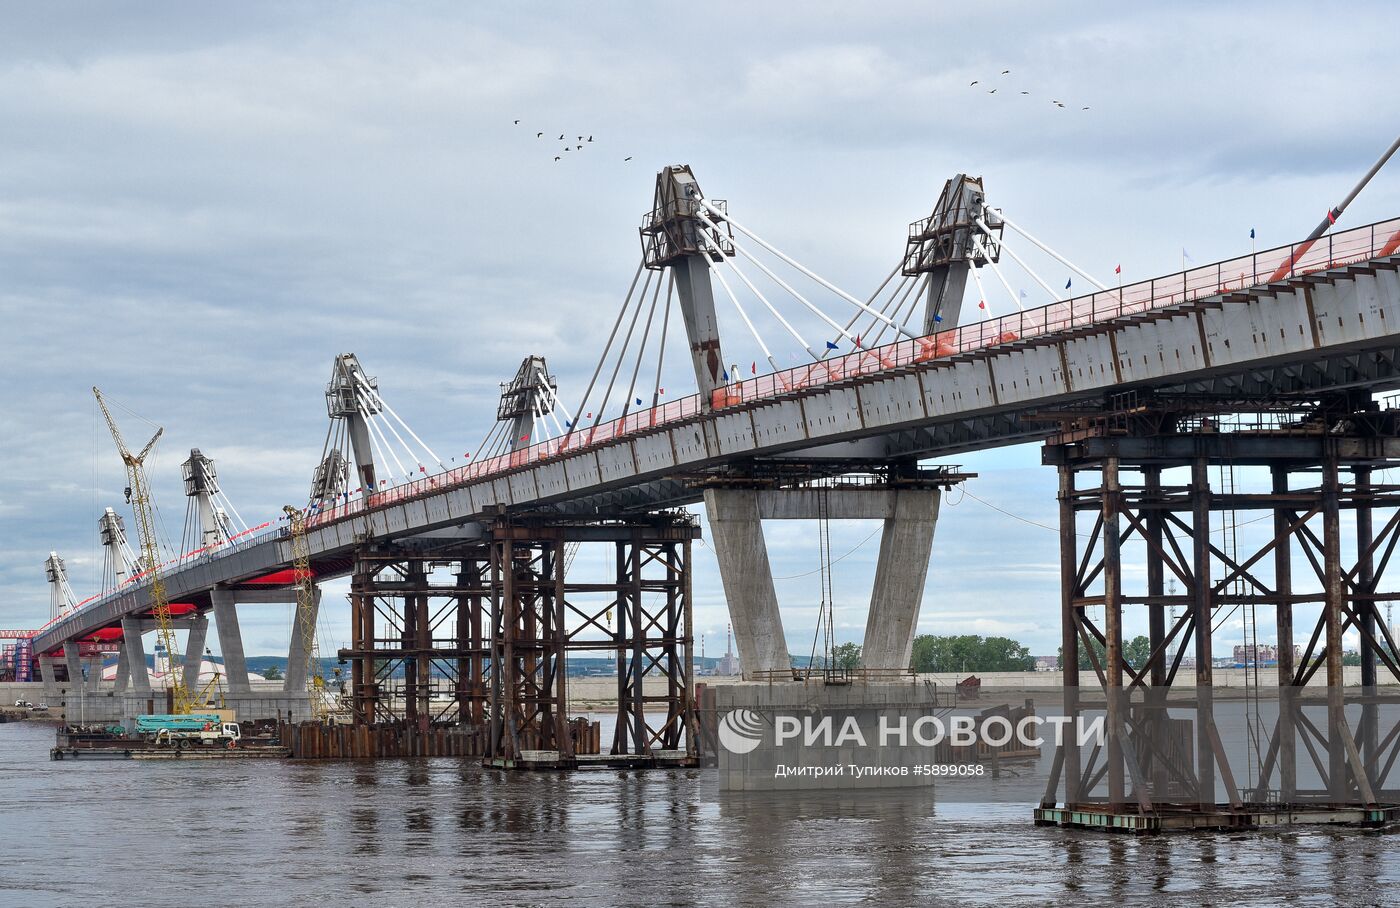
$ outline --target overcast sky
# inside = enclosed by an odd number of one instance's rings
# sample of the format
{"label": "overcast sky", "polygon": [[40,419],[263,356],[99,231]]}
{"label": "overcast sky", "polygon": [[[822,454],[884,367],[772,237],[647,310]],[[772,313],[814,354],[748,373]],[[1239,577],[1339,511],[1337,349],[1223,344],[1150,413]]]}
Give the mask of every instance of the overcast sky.
{"label": "overcast sky", "polygon": [[[0,3],[0,441],[0,625],[38,626],[49,617],[42,562],[52,548],[65,555],[79,599],[101,585],[96,518],[122,497],[119,464],[88,389],[95,384],[166,431],[156,466],[157,500],[175,536],[185,513],[177,467],[193,445],[216,459],[224,489],[250,524],[302,500],[326,430],[322,391],[335,353],[356,351],[394,407],[440,453],[473,450],[493,419],[499,385],[529,352],[547,356],[566,399],[581,393],[636,264],[639,222],[661,165],[689,162],[709,195],[729,199],[733,214],[842,287],[868,293],[899,256],[907,223],[927,214],[945,179],[959,171],[983,175],[991,201],[1090,272],[1133,280],[1180,269],[1183,249],[1199,264],[1248,251],[1252,227],[1262,248],[1303,237],[1393,138],[1400,122],[1393,12],[1388,5],[1255,4],[797,3],[590,3]],[[919,628],[930,633],[1004,633],[1051,654],[1059,637],[1052,474],[1026,446],[959,459],[982,475],[941,519]],[[779,586],[793,651],[810,648],[817,588],[815,536],[797,525],[769,527],[774,564]],[[836,526],[838,636],[860,638],[875,557],[874,525]],[[726,612],[712,552],[698,547],[696,627],[712,656],[722,651]],[[1344,217],[1348,226],[1400,215],[1400,166],[1390,165]],[[286,608],[244,609],[244,636],[250,654],[285,652]],[[324,625],[332,650],[349,636],[343,583],[330,585]],[[596,140],[556,164],[559,133]],[[684,363],[667,364],[670,398],[687,389]],[[726,338],[743,336],[731,310],[720,313]],[[786,361],[797,347],[772,327],[774,345]],[[133,441],[143,426],[121,413]]]}

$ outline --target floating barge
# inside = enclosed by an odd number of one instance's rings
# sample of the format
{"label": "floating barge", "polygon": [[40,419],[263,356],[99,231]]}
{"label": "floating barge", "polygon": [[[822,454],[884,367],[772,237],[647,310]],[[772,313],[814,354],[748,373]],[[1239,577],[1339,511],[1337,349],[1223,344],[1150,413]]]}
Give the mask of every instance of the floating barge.
{"label": "floating barge", "polygon": [[291,749],[278,745],[258,745],[224,748],[181,749],[177,748],[145,746],[142,742],[128,741],[122,746],[57,746],[51,749],[50,756],[53,761],[70,760],[217,760],[284,759],[291,757]]}
{"label": "floating barge", "polygon": [[283,759],[293,756],[291,748],[284,745],[281,738],[270,734],[251,735],[240,740],[232,747],[223,744],[179,746],[159,743],[149,738],[128,736],[116,728],[101,731],[64,729],[58,732],[56,744],[50,751],[50,760],[116,760],[133,759],[156,760],[237,760],[274,758]]}
{"label": "floating barge", "polygon": [[1400,806],[1388,805],[1374,807],[1314,805],[1246,805],[1239,809],[1230,809],[1228,805],[1221,805],[1215,810],[1163,807],[1151,813],[1136,812],[1133,808],[1110,810],[1106,805],[1102,807],[1041,807],[1034,810],[1034,825],[1135,834],[1152,834],[1165,832],[1239,830],[1312,825],[1341,825],[1380,827],[1400,821]]}

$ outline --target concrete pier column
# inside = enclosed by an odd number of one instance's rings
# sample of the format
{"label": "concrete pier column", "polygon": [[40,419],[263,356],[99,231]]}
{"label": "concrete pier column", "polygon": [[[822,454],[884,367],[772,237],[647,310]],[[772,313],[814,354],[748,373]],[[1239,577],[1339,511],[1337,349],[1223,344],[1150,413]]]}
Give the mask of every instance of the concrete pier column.
{"label": "concrete pier column", "polygon": [[314,634],[321,598],[321,591],[317,587],[310,614],[304,616],[298,608],[295,614],[289,648],[287,669],[284,676],[284,685],[283,689],[285,693],[302,693],[308,691],[308,655],[307,651],[308,629],[306,625],[310,624],[310,632]]}
{"label": "concrete pier column", "polygon": [[87,672],[87,688],[89,692],[96,693],[100,688],[104,666],[104,657],[101,653],[90,656]]}
{"label": "concrete pier column", "polygon": [[61,697],[61,690],[58,684],[56,672],[57,666],[56,657],[49,655],[41,655],[38,660],[38,664],[44,686],[44,699],[56,705]]}
{"label": "concrete pier column", "polygon": [[238,623],[234,593],[226,590],[214,590],[211,594],[216,629],[224,662],[224,673],[230,694],[246,694],[251,692],[240,628]]}
{"label": "concrete pier column", "polygon": [[884,523],[862,653],[863,667],[875,669],[903,669],[909,667],[941,499],[941,491],[902,489],[886,493],[892,497],[891,514]]}
{"label": "concrete pier column", "polygon": [[744,678],[751,678],[758,672],[789,670],[790,662],[760,518],[758,491],[745,489],[708,489],[703,496],[739,652]]}
{"label": "concrete pier column", "polygon": [[128,686],[130,679],[129,661],[125,644],[124,642],[118,654],[117,666],[114,681],[114,691],[118,694],[124,693]]}
{"label": "concrete pier column", "polygon": [[187,691],[197,695],[199,686],[199,674],[206,646],[208,623],[208,618],[201,616],[196,616],[190,620],[190,628],[186,643],[186,651],[184,655],[183,683]]}
{"label": "concrete pier column", "polygon": [[64,655],[68,676],[66,691],[68,698],[77,699],[83,695],[84,687],[83,660],[79,651],[79,644],[75,641],[69,641],[64,648]]}
{"label": "concrete pier column", "polygon": [[131,692],[137,696],[150,697],[152,693],[149,673],[147,667],[142,636],[142,622],[134,619],[124,619],[122,623],[124,635],[124,647],[131,683]]}

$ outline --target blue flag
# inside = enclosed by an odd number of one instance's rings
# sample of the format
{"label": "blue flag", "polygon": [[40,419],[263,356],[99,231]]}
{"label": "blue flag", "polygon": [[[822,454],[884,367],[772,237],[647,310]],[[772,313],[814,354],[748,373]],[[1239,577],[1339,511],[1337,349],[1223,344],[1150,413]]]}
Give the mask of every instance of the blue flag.
{"label": "blue flag", "polygon": [[1072,281],[1072,277],[1071,279],[1067,279],[1066,286],[1065,284],[1065,289],[1067,290],[1071,288]]}
{"label": "blue flag", "polygon": [[827,350],[835,350],[839,349],[837,344],[827,340],[826,345]]}
{"label": "blue flag", "polygon": [[1250,238],[1253,239],[1255,238],[1255,229],[1251,227],[1250,234]]}
{"label": "blue flag", "polygon": [[642,399],[640,398],[636,398],[635,401],[638,406],[642,405]]}
{"label": "blue flag", "polygon": [[565,422],[566,427],[572,427],[572,421],[566,419]]}
{"label": "blue flag", "polygon": [[935,323],[941,323],[942,319],[941,314],[935,313],[934,318]]}
{"label": "blue flag", "polygon": [[725,382],[729,382],[729,374],[726,370],[722,370],[722,377]]}

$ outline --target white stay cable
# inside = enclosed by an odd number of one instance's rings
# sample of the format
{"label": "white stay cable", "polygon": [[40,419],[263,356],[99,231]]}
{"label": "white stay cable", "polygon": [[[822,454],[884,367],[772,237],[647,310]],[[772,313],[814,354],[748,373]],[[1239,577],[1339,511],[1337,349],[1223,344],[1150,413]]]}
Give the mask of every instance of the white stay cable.
{"label": "white stay cable", "polygon": [[549,431],[549,424],[553,422],[556,435],[564,435],[564,426],[559,424],[559,417],[554,416],[554,407],[549,398],[549,387],[542,375],[535,374],[535,389],[542,393],[536,398],[532,408],[536,416],[549,417],[545,422],[545,432]]}
{"label": "white stay cable", "polygon": [[245,532],[249,527],[226,494],[220,490],[217,494],[219,499],[223,502],[229,512],[233,514],[238,523]]}
{"label": "white stay cable", "polygon": [[[728,266],[784,327],[807,351],[816,360],[820,360],[820,357],[797,331],[734,263],[732,258],[721,253],[721,261]],[[701,213],[697,213],[698,218],[717,233],[721,232],[719,226]],[[709,237],[702,233],[708,243],[712,243]]]}
{"label": "white stay cable", "polygon": [[[902,325],[907,325],[910,316],[918,307],[919,301],[924,298],[924,290],[930,281],[930,275],[926,272],[922,280],[907,278],[897,286],[895,293],[881,310],[886,311]],[[880,346],[888,326],[881,323],[871,342],[864,344],[866,346]],[[912,294],[913,304],[903,318],[899,316]],[[876,323],[872,322],[868,330],[874,331]]]}
{"label": "white stay cable", "polygon": [[[366,418],[366,422],[369,429],[368,433],[372,449],[375,462],[382,466],[384,470],[392,476],[390,469],[388,458],[384,456],[375,431],[370,421]],[[363,489],[363,493],[367,496],[377,493],[378,489],[372,486],[371,488]]]}
{"label": "white stay cable", "polygon": [[991,313],[986,301],[986,296],[985,289],[978,273],[979,269],[975,267],[970,267],[969,270],[972,276],[979,295],[979,307],[982,311],[984,320],[990,317]]}
{"label": "white stay cable", "polygon": [[437,462],[441,468],[446,469],[446,465],[442,461],[432,450],[393,409],[389,406],[376,389],[370,386],[362,377],[356,374],[362,385],[371,394],[374,401],[393,417],[424,450],[432,460]]}
{"label": "white stay cable", "polygon": [[[879,313],[895,317],[906,299],[914,278],[910,276],[904,276],[894,288],[888,299],[879,306]],[[878,324],[882,328],[890,327],[872,318],[869,325],[859,334],[862,338],[867,334],[875,331]],[[858,310],[848,322],[846,326],[849,331],[865,314]],[[869,301],[873,304],[875,297]]]}
{"label": "white stay cable", "polygon": [[[421,466],[416,450],[405,441],[394,426],[393,422],[386,416],[379,415],[383,423],[394,436],[401,446],[405,449],[406,455],[411,461],[419,461],[419,465]],[[367,393],[365,399],[368,401],[373,399]],[[406,471],[406,475],[412,475],[412,471]],[[382,400],[376,402],[382,404]]]}
{"label": "white stay cable", "polygon": [[[895,267],[866,302],[873,304],[896,274],[900,272],[903,266],[904,259],[902,255]],[[888,312],[890,305],[903,291],[907,292],[906,288],[910,280],[910,276],[905,276],[896,286],[888,299],[880,308],[881,313]],[[864,313],[858,310],[846,324],[843,331],[838,325],[838,340],[841,335],[845,335],[848,339],[855,340],[848,333]],[[823,360],[835,352],[830,345],[820,353]],[[856,336],[861,336],[874,328],[876,323],[873,319],[870,328]],[[876,337],[882,336],[884,331],[888,326],[883,324]]]}
{"label": "white stay cable", "polygon": [[[384,450],[397,466],[400,474],[406,480],[411,474],[398,457],[394,448],[375,416],[371,413],[366,420],[373,431],[378,433]],[[388,469],[387,461],[384,466]]]}
{"label": "white stay cable", "polygon": [[[585,412],[586,403],[591,394],[614,341],[621,323],[630,305],[632,296],[645,265],[645,258],[639,264],[628,290],[603,352],[599,359],[594,372],[586,388],[577,411],[581,413]],[[570,433],[579,427],[577,423],[565,409],[566,417],[570,419],[571,426]]]}
{"label": "white stay cable", "polygon": [[661,291],[662,281],[658,278],[655,287],[640,341],[622,411],[623,418],[630,412],[635,400],[638,407],[642,403],[641,399],[636,397],[636,384],[651,334],[651,330]]}
{"label": "white stay cable", "polygon": [[[1005,252],[1043,289],[1054,299],[1058,302],[1063,301],[1063,297],[1040,277],[1032,268],[1017,255],[1013,248],[1001,244],[1001,249]],[[982,219],[978,219],[976,223],[985,232],[990,234],[990,230]]]}
{"label": "white stay cable", "polygon": [[1083,277],[1101,290],[1105,290],[1109,288],[1059,254],[1003,215],[998,214],[1002,221],[1020,234],[1033,244],[1069,268]]}
{"label": "white stay cable", "polygon": [[[357,391],[357,397],[359,398],[361,415],[370,431],[370,436],[373,444],[376,434],[383,444],[382,450],[376,445],[376,454],[387,470],[390,458],[398,467],[400,474],[408,475],[393,448],[372,414],[372,404],[362,395]],[[383,456],[387,452],[388,458]]]}
{"label": "white stay cable", "polygon": [[574,420],[572,415],[556,392],[547,383],[540,379],[540,386],[544,392],[551,406],[551,413],[555,410],[562,411],[568,423],[572,424]]}
{"label": "white stay cable", "polygon": [[[974,235],[974,251],[982,257],[1007,291],[1013,302],[1020,311],[1024,311],[1024,307],[1021,303],[1018,296],[1013,290],[1004,275],[993,260],[986,247],[982,242],[980,238]],[[977,270],[974,265],[973,270]]]}
{"label": "white stay cable", "polygon": [[893,327],[904,332],[911,338],[915,337],[865,303],[857,299],[789,257],[754,233],[749,229],[712,205],[706,199],[698,199],[700,204],[776,256],[808,277],[857,307],[884,320]]}
{"label": "white stay cable", "polygon": [[768,300],[738,267],[733,262],[731,258],[725,256],[723,261],[755,295],[783,326],[807,351],[815,359],[821,359],[818,355],[799,333]]}
{"label": "white stay cable", "polygon": [[551,408],[550,410],[546,411],[549,418],[554,424],[556,433],[558,435],[563,435],[564,431],[563,427],[560,423],[554,410]]}
{"label": "white stay cable", "polygon": [[[718,280],[763,352],[766,358],[776,371],[777,367],[770,351],[735,295],[720,269],[710,259],[707,253],[701,257]],[[707,245],[712,248],[719,249],[704,231],[697,231],[697,235],[704,239]],[[738,379],[731,377],[732,381]]]}
{"label": "white stay cable", "polygon": [[741,243],[733,242],[734,247],[738,253],[746,258],[760,269],[767,276],[838,332],[849,340],[854,341],[854,336],[849,333],[848,329],[843,327],[828,316],[818,307],[813,304],[804,296],[771,271],[764,263],[755,257]]}
{"label": "white stay cable", "polygon": [[[921,281],[913,281],[900,299],[898,304],[894,307],[893,316],[900,319],[900,324],[906,326],[913,315],[919,308],[919,304],[925,297],[925,291],[931,279],[931,273],[926,273]],[[872,346],[880,346],[887,326],[881,325],[874,338]],[[904,308],[906,302],[913,296],[907,312],[900,318],[900,313]]]}
{"label": "white stay cable", "polygon": [[666,301],[664,305],[656,372],[653,388],[652,400],[654,408],[659,405],[661,393],[661,382],[667,336],[669,324],[669,316],[675,285],[675,274],[673,269],[669,276]]}

